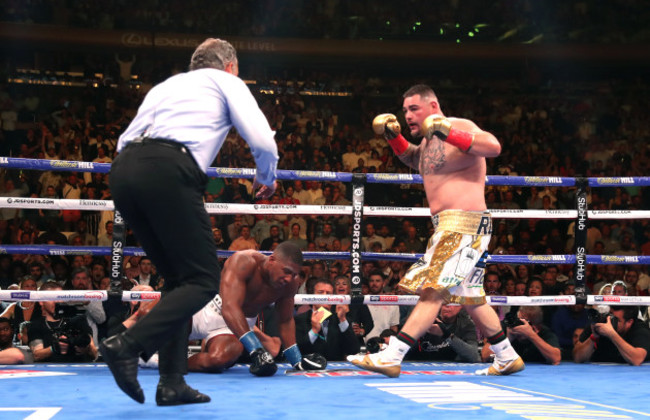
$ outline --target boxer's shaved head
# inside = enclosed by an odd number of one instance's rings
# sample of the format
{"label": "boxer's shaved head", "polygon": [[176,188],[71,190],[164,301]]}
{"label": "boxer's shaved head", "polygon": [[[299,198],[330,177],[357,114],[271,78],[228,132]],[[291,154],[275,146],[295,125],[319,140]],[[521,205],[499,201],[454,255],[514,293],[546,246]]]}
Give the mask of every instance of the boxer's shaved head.
{"label": "boxer's shaved head", "polygon": [[429,99],[427,100],[437,99],[436,95],[431,87],[427,85],[423,84],[417,84],[408,89],[403,95],[403,98],[407,98],[415,95],[419,95],[423,99]]}

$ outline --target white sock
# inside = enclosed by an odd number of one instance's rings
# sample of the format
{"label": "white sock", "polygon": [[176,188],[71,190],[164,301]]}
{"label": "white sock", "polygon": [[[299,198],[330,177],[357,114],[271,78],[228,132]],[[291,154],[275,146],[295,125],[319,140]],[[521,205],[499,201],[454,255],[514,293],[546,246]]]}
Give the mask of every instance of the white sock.
{"label": "white sock", "polygon": [[496,356],[499,360],[512,360],[518,357],[518,355],[512,346],[508,338],[496,344],[492,344],[491,348],[494,352]]}
{"label": "white sock", "polygon": [[411,348],[409,345],[393,336],[391,336],[389,340],[389,344],[385,351],[385,354],[394,360],[401,362],[410,349]]}

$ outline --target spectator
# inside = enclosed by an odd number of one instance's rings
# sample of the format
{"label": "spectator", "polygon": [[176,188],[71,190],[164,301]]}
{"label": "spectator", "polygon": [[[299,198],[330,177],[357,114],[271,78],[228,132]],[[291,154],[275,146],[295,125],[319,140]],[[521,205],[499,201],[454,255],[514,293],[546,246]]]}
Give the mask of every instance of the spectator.
{"label": "spectator", "polygon": [[[347,317],[351,324],[353,330],[360,344],[364,344],[366,335],[374,328],[374,323],[368,305],[350,305]],[[351,295],[351,283],[350,278],[346,275],[337,275],[334,282],[335,288],[335,294],[340,295]]]}
{"label": "spectator", "polygon": [[233,222],[227,225],[227,230],[228,238],[231,243],[235,239],[240,236],[241,230],[242,225],[245,224],[242,214],[237,214],[233,216]]}
{"label": "spectator", "polygon": [[543,286],[543,282],[538,278],[540,277],[535,276],[529,281],[527,285],[526,296],[542,296]]}
{"label": "spectator", "polygon": [[527,284],[528,283],[519,281],[515,285],[515,296],[525,296],[526,294],[527,288]]}
{"label": "spectator", "polygon": [[[399,306],[393,305],[370,305],[369,310],[372,316],[374,327],[366,334],[366,342],[372,338],[377,336],[386,329],[390,329],[397,332],[400,320]],[[383,291],[385,284],[385,280],[382,272],[377,269],[369,273],[368,280],[369,294],[374,295],[380,295],[385,294]]]}
{"label": "spectator", "polygon": [[277,246],[282,240],[280,236],[280,227],[277,225],[271,225],[269,229],[270,236],[266,238],[261,242],[260,246],[260,250],[267,251],[272,250],[274,246]]}
{"label": "spectator", "polygon": [[[41,311],[41,307],[37,302],[31,301],[21,301],[10,304],[0,315],[0,317],[9,319],[12,324],[12,331],[19,331],[20,324],[25,321],[35,321],[43,317]],[[23,279],[19,284],[19,290],[35,291],[38,289],[35,281],[29,277],[24,277]]]}
{"label": "spectator", "polygon": [[[2,197],[25,197],[29,195],[29,188],[28,184],[24,182],[20,182],[20,187],[16,188],[13,179],[6,179],[4,182],[4,190],[2,193]],[[13,222],[14,220],[18,220],[23,217],[23,209],[12,207],[8,207],[6,208],[0,208],[0,221]],[[20,176],[24,179],[23,175]]]}
{"label": "spectator", "polygon": [[485,275],[484,285],[485,295],[501,295],[501,283],[500,278],[498,273],[494,272],[487,272]]}
{"label": "spectator", "polygon": [[291,226],[290,235],[287,241],[295,244],[301,251],[305,251],[308,245],[307,240],[302,237],[301,232],[301,227],[299,223],[292,223]]}
{"label": "spectator", "polygon": [[157,290],[158,288],[158,284],[161,280],[160,275],[155,271],[155,267],[149,257],[143,256],[138,263],[139,270],[139,274],[133,278],[134,282],[139,285],[147,285]]}
{"label": "spectator", "polygon": [[380,243],[382,251],[387,249],[386,243],[383,237],[376,234],[375,228],[373,223],[366,223],[365,227],[366,235],[362,239],[363,250],[367,251],[371,251],[371,244],[376,242]]}
{"label": "spectator", "polygon": [[503,287],[501,291],[501,294],[507,296],[515,296],[515,291],[516,283],[514,279],[510,277],[507,277],[505,281]]}
{"label": "spectator", "polygon": [[[317,353],[325,356],[328,361],[334,361],[345,360],[346,355],[355,354],[360,351],[360,346],[350,322],[347,317],[349,313],[349,305],[338,304],[333,307],[329,305],[312,305],[310,310],[295,316],[296,334],[296,340],[302,354]],[[322,295],[332,295],[334,290],[330,281],[321,279],[313,285],[313,289],[307,292],[311,294]]]}
{"label": "spectator", "polygon": [[311,197],[309,192],[303,188],[303,182],[300,180],[296,180],[293,185],[294,189],[293,198],[299,201],[300,204],[305,205],[312,204]]}
{"label": "spectator", "polygon": [[315,244],[319,250],[331,250],[333,241],[337,238],[333,234],[333,228],[331,223],[327,222],[324,223],[322,233],[314,239]]}
{"label": "spectator", "polygon": [[610,294],[617,296],[627,296],[628,294],[627,286],[624,281],[618,280],[612,284],[612,293]]}
{"label": "spectator", "polygon": [[543,290],[543,295],[558,295],[563,288],[563,286],[557,282],[557,267],[553,266],[554,267],[548,267],[546,271],[542,274]]}
{"label": "spectator", "polygon": [[14,336],[14,330],[12,324],[9,319],[0,316],[0,365],[11,365],[27,363],[33,363],[33,357],[30,351],[14,346],[13,340]]}
{"label": "spectator", "polygon": [[615,255],[624,255],[631,256],[638,255],[638,251],[635,248],[634,243],[632,239],[632,235],[626,234],[621,237],[620,242],[620,248],[615,250],[613,253]]}
{"label": "spectator", "polygon": [[108,247],[112,246],[113,228],[114,222],[109,220],[105,224],[105,233],[99,235],[97,241],[97,245],[100,246]]}
{"label": "spectator", "polygon": [[285,192],[284,197],[281,198],[279,204],[288,205],[297,205],[301,204],[298,199],[294,198],[294,195],[295,191],[293,186],[292,185],[288,185],[285,190]]}
{"label": "spectator", "polygon": [[251,231],[249,225],[241,225],[240,235],[233,240],[229,248],[227,248],[231,251],[237,251],[241,250],[252,249],[256,250],[259,249],[258,243],[251,236]]}
{"label": "spectator", "polygon": [[212,229],[213,237],[218,250],[224,250],[228,248],[228,246],[223,236],[221,229],[215,227],[213,228]]}
{"label": "spectator", "polygon": [[[66,179],[62,191],[62,198],[67,199],[80,199],[82,191],[76,173],[70,173]],[[72,231],[74,226],[81,220],[81,210],[64,210],[63,213],[64,228],[67,231]]]}
{"label": "spectator", "polygon": [[314,204],[318,198],[323,197],[323,191],[321,188],[321,182],[317,181],[307,181],[309,188],[307,191],[309,195],[309,200],[303,203],[301,199],[301,203],[305,204]]}
{"label": "spectator", "polygon": [[28,266],[29,273],[29,277],[36,282],[37,287],[39,287],[45,282],[51,279],[51,278],[45,271],[44,267],[42,263],[35,261],[31,261]]}
{"label": "spectator", "polygon": [[275,226],[277,229],[278,238],[282,238],[284,232],[282,229],[282,224],[275,220],[273,214],[266,214],[262,219],[257,221],[251,230],[251,235],[255,240],[260,245],[263,241],[271,236],[271,228]]}
{"label": "spectator", "polygon": [[380,229],[379,230],[378,235],[382,237],[385,244],[385,248],[383,249],[388,249],[392,248],[395,238],[392,234],[390,229],[388,225],[384,223],[380,225]]}
{"label": "spectator", "polygon": [[76,238],[80,238],[81,244],[83,246],[93,246],[97,245],[97,239],[92,233],[88,232],[86,219],[79,219],[76,223],[76,228],[75,232],[70,235],[68,239],[69,243],[72,245]]}
{"label": "spectator", "polygon": [[627,289],[627,295],[634,296],[648,296],[648,290],[642,290],[639,286],[639,278],[640,274],[638,269],[634,267],[630,267],[625,273],[624,277],[624,281],[626,285]]}
{"label": "spectator", "polygon": [[417,234],[417,229],[412,225],[407,228],[407,236],[404,240],[405,248],[406,248],[406,252],[411,253],[423,253],[425,250],[425,245],[424,243]]}
{"label": "spectator", "polygon": [[90,270],[91,284],[91,289],[96,290],[104,290],[101,285],[102,281],[106,276],[106,263],[104,259],[94,258],[91,264]]}

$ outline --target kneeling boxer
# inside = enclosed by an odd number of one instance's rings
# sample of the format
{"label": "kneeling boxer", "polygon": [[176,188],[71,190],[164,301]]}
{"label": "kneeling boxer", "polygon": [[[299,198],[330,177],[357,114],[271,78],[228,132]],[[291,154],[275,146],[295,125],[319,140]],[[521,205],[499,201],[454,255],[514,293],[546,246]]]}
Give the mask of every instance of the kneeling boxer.
{"label": "kneeling boxer", "polygon": [[265,307],[275,303],[275,310],[278,316],[280,341],[285,349],[283,354],[296,370],[318,370],[326,368],[326,359],[318,354],[311,354],[303,357],[296,343],[294,317],[294,297],[301,282],[299,275],[302,265],[302,251],[292,243],[284,242],[277,246],[272,255],[266,256],[256,251],[246,250],[237,252],[228,258],[222,271],[220,289],[220,293],[192,318],[192,331],[189,339],[204,339],[201,352],[190,357],[188,363],[188,370],[202,372],[218,372],[233,365],[244,350],[250,355],[251,361],[250,372],[258,376],[271,376],[278,370],[270,350],[277,354],[273,339],[265,335],[258,330],[253,330],[256,317]]}

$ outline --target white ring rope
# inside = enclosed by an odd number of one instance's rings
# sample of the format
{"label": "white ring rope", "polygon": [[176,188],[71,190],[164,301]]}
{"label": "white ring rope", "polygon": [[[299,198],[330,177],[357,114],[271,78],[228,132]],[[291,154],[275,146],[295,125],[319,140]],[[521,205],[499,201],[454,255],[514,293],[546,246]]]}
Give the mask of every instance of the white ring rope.
{"label": "white ring rope", "polygon": [[[104,301],[108,299],[108,291],[51,291],[0,290],[0,301],[60,301],[64,302],[87,301]],[[551,296],[486,296],[487,303],[492,306],[559,306],[576,304],[576,298],[572,295],[555,295]],[[625,296],[603,295],[587,295],[587,305],[637,305],[650,306],[650,296]],[[413,306],[419,301],[419,296],[413,295],[363,295],[363,305],[400,305]],[[351,295],[320,295],[298,294],[293,298],[296,305],[311,304],[325,304],[334,305],[351,303]],[[122,298],[124,302],[147,301],[160,299],[160,292],[122,291]]]}
{"label": "white ring rope", "polygon": [[[352,205],[305,205],[271,204],[208,203],[207,203],[205,205],[207,213],[214,214],[291,214],[309,215],[316,214],[339,215],[350,215],[352,211]],[[62,199],[28,198],[0,197],[0,208],[42,209],[55,210],[78,210],[111,211],[115,209],[112,200]],[[530,218],[539,219],[572,219],[577,217],[577,210],[547,210],[525,209],[489,209],[493,218],[506,219]],[[364,216],[431,217],[430,209],[423,207],[399,207],[377,206],[363,206]],[[595,219],[641,219],[650,218],[650,210],[588,210],[588,217]]]}

